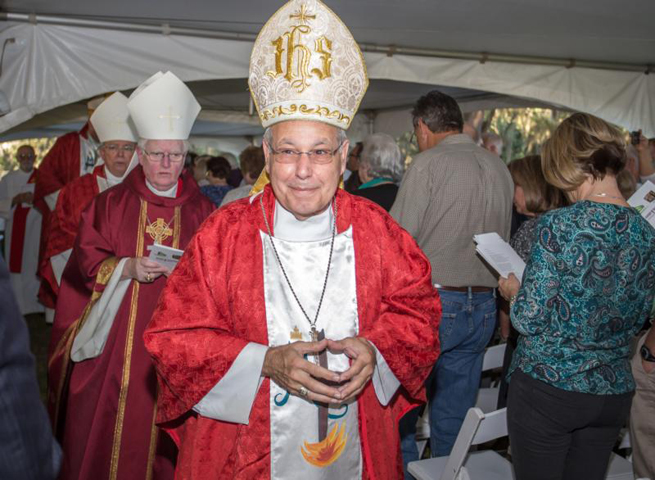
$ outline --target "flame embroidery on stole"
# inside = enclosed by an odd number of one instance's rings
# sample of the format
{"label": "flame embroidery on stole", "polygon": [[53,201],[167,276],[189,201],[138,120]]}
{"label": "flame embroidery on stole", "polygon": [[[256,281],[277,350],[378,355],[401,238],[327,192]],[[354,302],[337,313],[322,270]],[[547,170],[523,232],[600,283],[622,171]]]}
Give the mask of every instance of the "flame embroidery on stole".
{"label": "flame embroidery on stole", "polygon": [[301,452],[305,460],[309,463],[317,467],[323,468],[328,466],[335,462],[341,455],[345,448],[348,436],[345,432],[346,423],[344,422],[340,425],[336,422],[328,435],[323,441],[311,444],[305,441],[303,447],[301,447]]}

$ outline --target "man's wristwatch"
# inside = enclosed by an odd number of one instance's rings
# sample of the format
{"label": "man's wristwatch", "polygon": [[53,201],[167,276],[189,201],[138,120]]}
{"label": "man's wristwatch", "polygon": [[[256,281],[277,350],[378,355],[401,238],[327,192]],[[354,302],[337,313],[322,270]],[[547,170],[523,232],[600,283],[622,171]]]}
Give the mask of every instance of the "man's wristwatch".
{"label": "man's wristwatch", "polygon": [[646,361],[651,362],[655,362],[655,356],[646,345],[642,345],[640,349],[640,353],[643,360]]}

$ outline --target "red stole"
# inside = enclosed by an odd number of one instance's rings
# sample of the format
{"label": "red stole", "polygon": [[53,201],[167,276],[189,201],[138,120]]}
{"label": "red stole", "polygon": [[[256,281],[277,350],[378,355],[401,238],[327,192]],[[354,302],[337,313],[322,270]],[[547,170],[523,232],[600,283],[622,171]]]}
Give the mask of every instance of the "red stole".
{"label": "red stole", "polygon": [[[12,226],[11,247],[9,257],[9,269],[11,273],[21,273],[22,269],[22,261],[27,220],[31,207],[23,207],[22,204],[18,204],[14,210]],[[26,183],[35,183],[35,177],[37,169],[36,167]]]}

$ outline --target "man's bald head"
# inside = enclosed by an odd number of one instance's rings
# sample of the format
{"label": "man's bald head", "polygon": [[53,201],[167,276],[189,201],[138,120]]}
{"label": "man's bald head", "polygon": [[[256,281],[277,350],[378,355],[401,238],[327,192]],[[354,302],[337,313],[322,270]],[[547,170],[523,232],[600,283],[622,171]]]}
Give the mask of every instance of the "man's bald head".
{"label": "man's bald head", "polygon": [[35,151],[33,147],[29,145],[24,145],[18,148],[16,157],[19,164],[21,170],[27,173],[31,172],[33,169],[36,156],[35,155]]}

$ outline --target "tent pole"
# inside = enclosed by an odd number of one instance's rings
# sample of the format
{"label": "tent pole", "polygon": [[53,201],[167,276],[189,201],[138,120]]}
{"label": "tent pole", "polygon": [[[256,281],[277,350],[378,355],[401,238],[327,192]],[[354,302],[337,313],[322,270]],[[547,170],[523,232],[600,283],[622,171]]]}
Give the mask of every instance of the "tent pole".
{"label": "tent pole", "polygon": [[[583,68],[628,71],[638,71],[647,74],[655,70],[655,65],[646,64],[594,61],[548,57],[500,54],[481,52],[468,52],[395,46],[386,46],[362,43],[360,47],[362,51],[366,52],[386,54],[390,56],[399,55],[439,58],[446,58],[475,61],[482,63],[494,62],[556,66],[571,68],[579,67]],[[131,23],[122,23],[106,21],[74,18],[62,16],[52,16],[4,12],[0,12],[0,21],[25,22],[35,24],[39,23],[74,27],[97,28],[135,32],[150,33],[156,33],[168,35],[179,35],[240,41],[255,42],[256,34],[240,32],[229,32],[212,30],[175,27],[168,23],[160,25],[151,25]]]}

